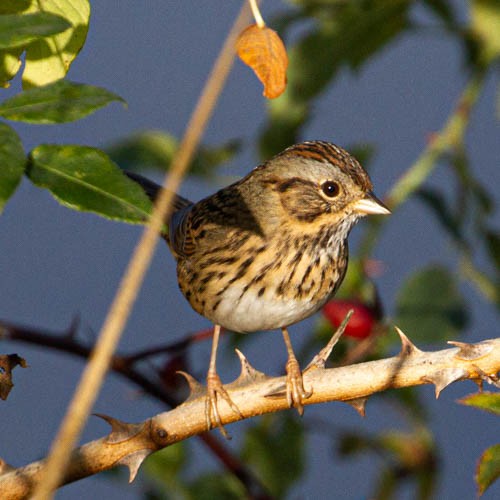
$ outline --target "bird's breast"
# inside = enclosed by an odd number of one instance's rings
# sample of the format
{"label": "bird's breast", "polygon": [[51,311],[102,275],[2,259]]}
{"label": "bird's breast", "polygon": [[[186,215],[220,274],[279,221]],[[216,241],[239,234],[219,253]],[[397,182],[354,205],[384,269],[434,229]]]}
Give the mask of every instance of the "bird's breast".
{"label": "bird's breast", "polygon": [[347,248],[344,242],[332,245],[331,235],[322,233],[313,237],[287,235],[285,231],[277,240],[252,242],[245,242],[237,252],[210,252],[192,256],[188,259],[178,261],[178,279],[181,290],[194,309],[213,322],[233,331],[248,332],[286,327],[308,317],[318,310],[336,290],[343,278],[347,265]]}

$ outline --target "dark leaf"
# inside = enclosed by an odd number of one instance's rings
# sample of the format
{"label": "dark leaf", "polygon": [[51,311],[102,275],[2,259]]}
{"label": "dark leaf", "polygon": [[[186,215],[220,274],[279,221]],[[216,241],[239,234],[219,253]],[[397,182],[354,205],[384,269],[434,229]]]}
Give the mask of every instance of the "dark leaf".
{"label": "dark leaf", "polygon": [[265,418],[257,425],[248,430],[245,439],[242,457],[257,469],[264,484],[274,497],[283,498],[293,482],[299,478],[304,469],[304,429],[302,424],[295,418],[288,415],[279,415]]}
{"label": "dark leaf", "polygon": [[64,80],[60,80],[54,83],[41,87],[34,88],[20,93],[13,97],[6,100],[0,104],[0,116],[10,120],[38,124],[51,124],[69,122],[81,119],[113,101],[119,101],[125,104],[123,99],[103,88],[84,84],[75,83]]}
{"label": "dark leaf", "polygon": [[423,4],[431,10],[436,16],[442,20],[445,26],[449,29],[456,29],[457,25],[457,22],[455,18],[455,14],[450,3],[445,0],[423,0]]}
{"label": "dark leaf", "polygon": [[[147,478],[151,480],[152,486],[150,494],[150,498],[155,498],[156,489],[160,492],[169,491],[173,497],[186,497],[186,487],[181,477],[181,473],[187,462],[188,458],[188,454],[185,441],[174,444],[155,453],[146,460],[143,467],[144,473]],[[159,498],[163,498],[160,494]]]}
{"label": "dark leaf", "polygon": [[423,402],[418,391],[413,387],[406,388],[402,388],[397,390],[385,391],[381,395],[391,401],[391,405],[397,403],[403,407],[411,417],[412,421],[420,423],[424,423],[426,421],[428,414],[428,408]]}
{"label": "dark leaf", "polygon": [[0,15],[13,14],[18,13],[22,13],[30,7],[32,0],[2,0],[0,3]]}
{"label": "dark leaf", "polygon": [[[178,140],[172,135],[161,131],[151,130],[136,134],[107,148],[107,154],[123,169],[133,171],[143,171],[148,169],[157,170],[163,172],[169,169],[174,156],[178,148]],[[205,146],[201,147],[192,162],[190,173],[204,177],[210,177],[216,168],[233,158],[240,148],[239,141],[231,140],[219,146]]]}
{"label": "dark leaf", "polygon": [[123,169],[131,171],[140,171],[149,169],[163,171],[168,169],[175,153],[178,147],[178,140],[172,135],[161,131],[151,130],[135,134],[112,145],[106,149],[107,155]]}
{"label": "dark leaf", "polygon": [[372,438],[368,435],[356,432],[342,432],[337,442],[337,451],[340,455],[345,457],[358,454],[374,448],[375,444]]}
{"label": "dark leaf", "polygon": [[461,399],[458,402],[462,404],[484,410],[489,412],[500,416],[500,393],[484,392],[472,394]]}
{"label": "dark leaf", "polygon": [[467,323],[466,306],[457,288],[455,277],[447,269],[437,266],[432,266],[413,274],[403,285],[398,294],[396,301],[396,311],[395,324],[405,331],[414,342],[421,343],[437,342],[456,337],[459,332]]}
{"label": "dark leaf", "polygon": [[485,233],[488,251],[490,255],[492,260],[498,269],[500,269],[500,234],[496,231],[491,230],[487,230]]}
{"label": "dark leaf", "polygon": [[0,15],[0,48],[4,49],[8,49],[27,45],[38,38],[56,34],[64,31],[72,26],[67,20],[60,16],[46,12],[37,12],[37,13],[18,15]]}
{"label": "dark leaf", "polygon": [[200,476],[189,485],[189,490],[191,494],[190,498],[198,500],[240,500],[247,497],[244,487],[236,478],[233,474],[221,474],[211,473]]}
{"label": "dark leaf", "polygon": [[56,199],[64,205],[77,210],[93,212],[105,217],[131,223],[144,223],[148,220],[152,207],[151,203],[140,186],[125,176],[119,168],[102,151],[89,147],[73,145],[40,145],[31,152],[28,175],[32,182],[38,186],[48,189]]}
{"label": "dark leaf", "polygon": [[427,188],[421,188],[415,193],[432,211],[445,230],[447,230],[456,242],[463,242],[463,237],[459,223],[452,212],[446,201],[444,193],[439,192],[437,189]]}
{"label": "dark leaf", "polygon": [[357,159],[359,163],[363,166],[365,170],[369,171],[369,166],[371,162],[374,158],[377,148],[375,144],[371,143],[363,143],[361,144],[356,144],[348,146],[347,149],[350,153],[353,156]]}
{"label": "dark leaf", "polygon": [[496,444],[485,450],[479,461],[476,473],[476,479],[478,486],[479,494],[482,495],[500,476],[500,444]]}
{"label": "dark leaf", "polygon": [[26,159],[21,141],[16,132],[10,127],[4,123],[0,123],[0,214],[6,202],[15,191],[23,175],[26,162]]}
{"label": "dark leaf", "polygon": [[25,360],[16,354],[11,354],[9,355],[0,355],[0,399],[6,400],[11,390],[14,385],[12,381],[12,370],[18,365],[26,369],[27,365]]}

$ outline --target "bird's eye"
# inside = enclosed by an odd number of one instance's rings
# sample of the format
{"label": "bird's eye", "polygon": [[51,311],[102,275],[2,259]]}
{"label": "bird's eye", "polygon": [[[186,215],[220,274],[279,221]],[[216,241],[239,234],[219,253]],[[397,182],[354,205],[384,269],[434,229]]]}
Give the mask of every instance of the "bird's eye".
{"label": "bird's eye", "polygon": [[321,188],[323,192],[326,196],[331,198],[335,197],[339,194],[340,190],[339,184],[333,181],[326,181],[322,184]]}

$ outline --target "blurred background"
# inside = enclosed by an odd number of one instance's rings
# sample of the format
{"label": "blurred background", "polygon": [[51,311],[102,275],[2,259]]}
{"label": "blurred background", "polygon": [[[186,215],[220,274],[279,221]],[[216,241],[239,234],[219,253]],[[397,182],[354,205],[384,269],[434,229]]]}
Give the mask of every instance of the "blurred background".
{"label": "blurred background", "polygon": [[[21,136],[26,152],[41,143],[85,144],[115,151],[131,134],[154,129],[180,138],[213,62],[242,3],[237,1],[188,2],[123,0],[119,2],[93,2],[87,42],[68,73],[70,80],[105,87],[127,100],[127,110],[115,103],[76,123],[54,126],[12,125]],[[447,26],[439,6],[452,11],[455,24],[469,25],[471,2],[406,2],[404,28],[357,64],[339,64],[333,79],[311,100],[310,115],[295,137],[301,140],[324,139],[364,154],[377,194],[382,198],[419,156],[450,116],[471,74],[470,53],[459,33]],[[142,228],[113,222],[89,214],[76,212],[59,205],[48,193],[24,180],[0,219],[0,319],[61,334],[78,314],[81,338],[91,343],[99,329]],[[403,405],[378,396],[370,398],[364,420],[348,405],[336,403],[307,407],[303,418],[290,411],[285,425],[302,428],[301,472],[282,493],[289,498],[370,498],[387,462],[383,453],[339,454],[339,442],[348,446],[348,436],[377,436],[386,431],[415,431]],[[498,308],[458,272],[460,256],[452,237],[422,197],[412,197],[389,218],[371,256],[377,263],[376,287],[387,318],[395,317],[398,291],[414,272],[437,263],[455,277],[470,320],[456,337],[469,343],[498,336]],[[83,360],[42,347],[2,341],[1,353],[15,352],[26,359],[30,367],[14,371],[14,388],[7,401],[1,402],[0,456],[16,467],[45,456],[81,373]],[[280,140],[261,137],[269,125],[268,111],[261,86],[249,68],[237,60],[202,143],[216,147],[237,140],[239,151],[208,176],[190,176],[183,184],[181,194],[195,201],[244,174],[261,161],[260,150],[270,151]],[[499,436],[496,417],[455,403],[457,399],[477,389],[471,381],[449,386],[436,402],[432,385],[417,388],[438,453],[435,498],[475,498],[474,472],[480,454]],[[174,341],[211,325],[193,311],[177,289],[174,261],[164,243],[160,243],[118,350],[124,354]],[[465,139],[469,171],[498,205],[500,150],[498,111],[498,71],[486,75]],[[279,332],[267,332],[245,337],[223,337],[218,372],[227,383],[237,376],[240,367],[232,348],[237,344],[257,369],[276,376],[284,371],[286,353]],[[136,499],[150,491],[152,498],[167,498],[152,487],[154,473],[140,470],[137,480],[128,486],[125,473],[102,474],[62,488],[57,495],[60,499],[81,498]],[[117,376],[110,373],[93,410],[130,422],[142,421],[166,408]],[[312,20],[292,21],[303,5],[314,6],[336,2],[293,2],[265,1],[261,11],[271,27],[283,28],[287,48],[292,46],[313,28]],[[194,438],[183,447],[186,481],[194,481],[203,473],[218,474],[223,470],[211,453]],[[454,196],[457,180],[444,161],[424,184],[445,198]],[[188,354],[191,373],[202,380],[208,365],[210,341],[191,346]],[[291,328],[292,339],[299,352],[314,332],[326,327],[316,316]],[[224,444],[239,454],[249,431],[267,421],[262,417],[228,427],[234,440]],[[472,239],[473,261],[493,276],[497,271],[481,241],[475,249]],[[91,417],[81,442],[101,437],[108,431],[106,424]],[[353,231],[349,242],[354,256],[368,227],[363,221]],[[416,498],[414,477],[397,488],[397,498]],[[398,352],[394,330],[387,330],[386,352]],[[2,95],[6,98],[22,90],[18,77]],[[498,231],[500,214],[493,209],[486,222]],[[444,349],[442,339],[417,345],[424,349]],[[483,498],[499,498],[500,486],[496,483]],[[153,168],[142,173],[158,181],[162,175]],[[405,331],[410,338],[418,338],[418,331]],[[176,465],[183,460],[168,455]]]}

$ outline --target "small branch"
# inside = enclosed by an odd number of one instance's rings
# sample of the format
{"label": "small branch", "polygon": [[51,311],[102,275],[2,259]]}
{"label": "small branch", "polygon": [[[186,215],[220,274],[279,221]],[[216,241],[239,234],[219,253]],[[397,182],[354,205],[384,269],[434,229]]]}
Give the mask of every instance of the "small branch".
{"label": "small branch", "polygon": [[[58,351],[75,355],[86,360],[91,354],[94,347],[85,345],[78,341],[76,334],[76,321],[72,322],[69,329],[59,334],[55,334],[46,330],[27,328],[0,320],[0,339],[6,339],[16,342],[22,342],[39,346],[49,347]],[[231,450],[214,435],[207,433],[202,433],[197,436],[201,441],[228,471],[234,474],[246,488],[249,498],[262,500],[270,498],[265,488],[258,479]],[[144,392],[172,408],[180,404],[179,400],[169,392],[164,389],[159,380],[152,380],[133,366],[135,361],[157,353],[152,350],[143,350],[139,359],[134,355],[114,355],[110,365],[112,370],[134,384]],[[187,339],[201,339],[212,333],[212,329],[206,329],[188,336]],[[4,471],[1,466],[2,461],[0,458],[0,476]],[[175,346],[173,342],[170,347]]]}
{"label": "small branch", "polygon": [[474,263],[469,252],[463,251],[462,254],[460,264],[460,269],[462,273],[476,288],[479,292],[483,294],[486,299],[495,304],[500,304],[500,292],[498,284],[494,282],[494,276],[489,275],[479,270]]}
{"label": "small branch", "polygon": [[[401,353],[391,358],[338,368],[312,368],[304,374],[304,381],[307,387],[313,387],[313,395],[303,403],[307,405],[333,401],[360,400],[380,391],[432,383],[436,388],[436,394],[453,381],[469,379],[495,380],[500,367],[500,338],[485,341],[475,344],[459,344],[455,347],[435,352],[424,352],[416,348],[401,332],[403,344]],[[157,450],[205,431],[205,397],[201,396],[187,401],[173,410],[158,415],[138,424],[129,424],[105,417],[112,427],[112,432],[108,437],[95,440],[73,451],[64,478],[65,484],[119,465],[127,465],[132,480],[145,457]],[[242,357],[242,373],[238,379],[225,387],[245,418],[288,409],[285,397],[275,395],[283,393],[286,381],[285,377],[270,378],[252,368]],[[12,471],[8,468],[0,478],[0,488],[3,500],[11,500],[28,497],[39,479],[45,462],[39,461]],[[219,408],[222,420],[225,425],[242,419],[221,401]]]}
{"label": "small branch", "polygon": [[213,332],[213,327],[211,327],[201,331],[187,335],[179,340],[178,341],[145,349],[131,355],[125,356],[122,358],[125,363],[132,364],[144,359],[167,353],[168,354],[172,354],[185,349],[191,344],[204,340],[212,338]]}

